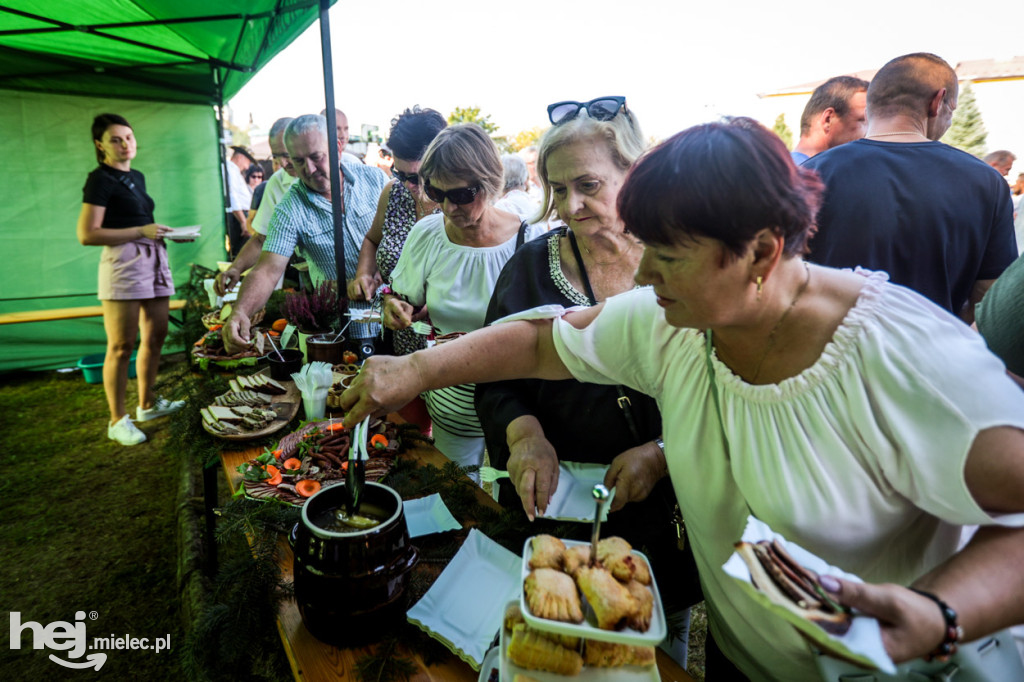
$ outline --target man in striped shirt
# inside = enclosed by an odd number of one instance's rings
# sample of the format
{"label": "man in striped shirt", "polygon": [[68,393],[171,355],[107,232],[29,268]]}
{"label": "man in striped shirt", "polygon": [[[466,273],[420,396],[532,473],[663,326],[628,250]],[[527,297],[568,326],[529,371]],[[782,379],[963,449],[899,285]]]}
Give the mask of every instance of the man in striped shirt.
{"label": "man in striped shirt", "polygon": [[[335,278],[334,229],[326,120],[323,116],[304,115],[291,122],[285,132],[285,143],[298,179],[281,201],[274,212],[259,261],[243,282],[233,313],[224,327],[223,338],[228,352],[236,352],[249,345],[250,340],[249,317],[265,304],[294,251],[298,248],[311,265],[310,272],[315,283]],[[344,209],[345,271],[347,280],[354,277],[361,243],[373,220],[380,194],[388,178],[380,169],[364,165],[343,163],[340,168],[343,179],[342,200]],[[347,336],[358,342],[372,339],[379,331],[379,325],[354,323],[348,327]]]}

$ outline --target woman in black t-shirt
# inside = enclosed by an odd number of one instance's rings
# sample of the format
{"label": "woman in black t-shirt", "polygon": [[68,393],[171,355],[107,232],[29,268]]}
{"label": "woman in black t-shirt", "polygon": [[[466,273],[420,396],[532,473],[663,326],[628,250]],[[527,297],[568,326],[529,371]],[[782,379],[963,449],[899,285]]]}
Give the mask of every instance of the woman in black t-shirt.
{"label": "woman in black t-shirt", "polygon": [[83,192],[83,204],[77,225],[78,239],[84,245],[103,247],[99,271],[98,297],[103,305],[107,347],[103,371],[104,386],[111,414],[108,437],[124,445],[135,445],[146,440],[146,435],[135,426],[125,407],[129,364],[136,336],[141,331],[141,342],[136,362],[138,381],[139,405],[135,415],[139,422],[170,414],[184,405],[182,401],[169,401],[155,395],[153,387],[168,326],[169,297],[175,292],[162,237],[172,231],[167,226],[156,224],[153,217],[154,203],[145,190],[145,180],[142,174],[129,168],[136,153],[136,142],[132,128],[124,118],[115,114],[102,114],[94,119],[91,132],[100,166],[89,174]]}

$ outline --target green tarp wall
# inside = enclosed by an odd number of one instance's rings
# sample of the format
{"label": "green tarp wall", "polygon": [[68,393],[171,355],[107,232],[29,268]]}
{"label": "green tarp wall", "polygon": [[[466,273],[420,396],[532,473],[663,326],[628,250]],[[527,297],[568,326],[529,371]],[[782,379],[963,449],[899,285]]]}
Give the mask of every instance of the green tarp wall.
{"label": "green tarp wall", "polygon": [[[203,236],[194,243],[166,243],[176,286],[187,282],[192,261],[213,267],[224,258],[223,209],[216,121],[209,105],[170,104],[8,91],[0,91],[0,128],[6,135],[9,154],[0,210],[0,245],[4,266],[0,271],[0,313],[97,305],[97,270],[102,247],[84,247],[77,241],[76,228],[86,175],[97,166],[89,129],[94,116],[108,111],[122,114],[134,127],[138,143],[138,155],[131,166],[146,175],[147,190],[156,203],[155,220],[169,226],[203,225]],[[105,351],[105,336],[101,317],[60,321],[0,325],[0,371],[73,366],[81,356]]]}
{"label": "green tarp wall", "polygon": [[[167,244],[176,285],[187,280],[190,262],[211,266],[223,258],[223,197],[215,105],[225,103],[263,66],[317,19],[320,5],[316,0],[249,0],[245,2],[210,2],[206,0],[6,0],[0,7],[0,125],[6,149],[4,186],[0,195],[0,313],[96,305],[97,269],[101,248],[79,246],[75,231],[85,177],[96,165],[90,133],[91,120],[97,113],[116,112],[130,120],[138,137],[138,155],[132,166],[146,175],[148,190],[156,202],[156,221],[172,226],[203,225],[203,238],[192,244]],[[0,325],[0,373],[18,369],[49,369],[73,366],[84,355],[103,352],[106,342],[100,317]]]}

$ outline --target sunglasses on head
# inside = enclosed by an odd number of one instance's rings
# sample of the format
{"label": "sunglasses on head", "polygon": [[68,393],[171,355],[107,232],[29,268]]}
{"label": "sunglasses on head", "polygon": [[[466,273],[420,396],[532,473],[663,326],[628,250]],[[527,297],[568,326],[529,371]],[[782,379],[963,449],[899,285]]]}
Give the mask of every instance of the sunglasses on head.
{"label": "sunglasses on head", "polygon": [[408,182],[414,185],[418,185],[420,181],[418,173],[406,173],[401,171],[396,168],[392,167],[392,175],[402,183]]}
{"label": "sunglasses on head", "polygon": [[446,199],[456,205],[464,205],[472,203],[482,187],[478,184],[469,187],[457,188],[445,191],[436,188],[431,185],[429,180],[425,180],[424,187],[424,191],[431,200],[441,205]]}
{"label": "sunglasses on head", "polygon": [[555,125],[575,118],[581,109],[585,109],[589,117],[596,120],[605,121],[611,120],[622,110],[626,109],[626,101],[624,96],[609,96],[597,98],[585,103],[570,101],[557,102],[548,106],[547,110],[551,123]]}

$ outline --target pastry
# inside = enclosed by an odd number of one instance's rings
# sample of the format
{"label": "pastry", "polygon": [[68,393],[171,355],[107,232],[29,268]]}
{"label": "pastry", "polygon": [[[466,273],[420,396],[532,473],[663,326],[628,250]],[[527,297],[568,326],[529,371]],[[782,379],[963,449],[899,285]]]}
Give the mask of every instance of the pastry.
{"label": "pastry", "polygon": [[649,568],[643,559],[632,551],[632,546],[626,541],[618,537],[611,537],[600,541],[598,545],[598,560],[619,580],[625,582],[634,579],[648,586],[651,580]]}
{"label": "pastry", "polygon": [[628,626],[640,632],[645,632],[649,629],[654,605],[654,595],[650,589],[636,580],[632,580],[626,584],[626,588],[637,602],[638,606],[637,610],[629,616]]}
{"label": "pastry", "polygon": [[510,604],[506,610],[504,618],[504,626],[507,631],[512,632],[516,626],[521,624],[529,631],[535,632],[541,636],[569,649],[578,650],[580,638],[576,636],[561,634],[539,630],[530,627],[524,620],[518,604]]}
{"label": "pastry", "polygon": [[566,550],[564,543],[560,539],[544,534],[533,537],[531,542],[532,550],[529,566],[532,569],[546,567],[546,568],[561,569],[563,564],[563,556]]}
{"label": "pastry", "polygon": [[649,666],[655,664],[655,651],[653,646],[636,646],[590,640],[586,640],[584,652],[584,665],[598,667],[618,667],[626,665]]}
{"label": "pastry", "polygon": [[591,551],[590,545],[575,545],[567,550],[563,556],[563,567],[566,573],[575,576],[576,571],[582,566],[589,564]]}
{"label": "pastry", "polygon": [[543,618],[580,624],[583,620],[580,598],[575,584],[570,576],[557,570],[549,568],[539,568],[533,570],[527,577],[524,584],[527,605],[533,615]]}
{"label": "pastry", "polygon": [[583,660],[579,653],[561,646],[541,636],[535,631],[530,630],[520,623],[513,630],[507,653],[509,660],[520,667],[535,670],[543,670],[563,675],[577,675],[582,671]]}
{"label": "pastry", "polygon": [[637,611],[639,605],[628,589],[612,576],[608,570],[600,567],[581,567],[576,574],[577,583],[585,595],[597,618],[599,628],[609,630],[620,629],[626,625],[629,617]]}

